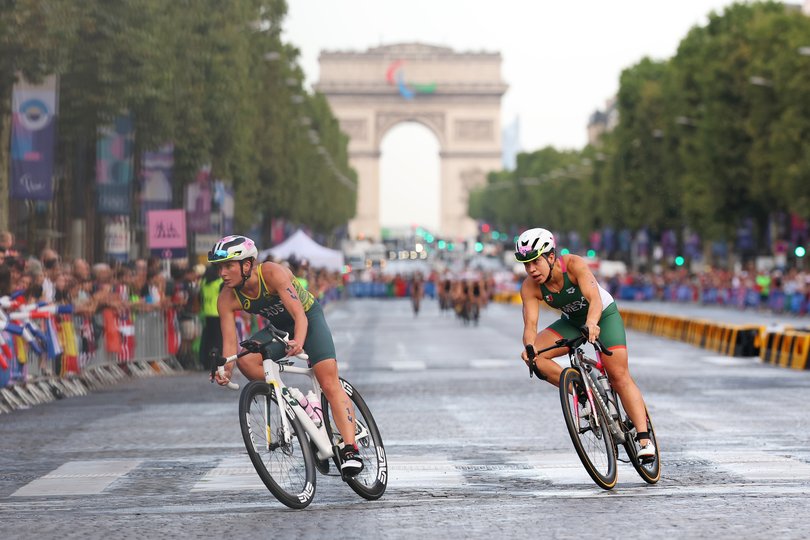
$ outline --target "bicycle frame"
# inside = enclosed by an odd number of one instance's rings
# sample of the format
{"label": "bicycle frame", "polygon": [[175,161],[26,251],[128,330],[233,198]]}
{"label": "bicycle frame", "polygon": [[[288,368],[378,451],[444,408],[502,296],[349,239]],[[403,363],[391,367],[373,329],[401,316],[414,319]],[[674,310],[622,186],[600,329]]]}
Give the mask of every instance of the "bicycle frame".
{"label": "bicycle frame", "polygon": [[[267,358],[262,361],[265,375],[265,382],[275,388],[278,400],[283,399],[288,413],[293,414],[298,418],[311,440],[318,447],[317,457],[321,460],[333,457],[334,451],[326,431],[325,423],[328,419],[324,418],[319,428],[300,404],[291,394],[288,387],[284,384],[280,376],[281,372],[304,375],[310,378],[315,396],[321,396],[321,389],[312,369],[293,366],[289,364],[290,356],[277,361]],[[282,420],[282,427],[285,444],[290,444],[292,436],[289,418],[285,415],[280,415]],[[268,426],[267,441],[271,441],[271,434]],[[268,413],[265,408],[265,419]]]}
{"label": "bicycle frame", "polygon": [[[608,418],[608,427],[616,443],[621,445],[625,439],[625,434],[620,424],[619,419],[614,416],[606,402],[611,400],[611,396],[606,394],[603,399],[603,390],[595,378],[594,371],[606,376],[598,348],[594,348],[598,359],[594,360],[586,356],[581,347],[570,348],[569,355],[571,366],[579,372],[587,389],[588,399],[591,405],[591,410],[595,411],[597,406],[604,414],[604,418]],[[593,415],[596,426],[600,426],[600,415]],[[579,403],[575,399],[575,413],[579,413]],[[613,404],[618,415],[618,402]]]}

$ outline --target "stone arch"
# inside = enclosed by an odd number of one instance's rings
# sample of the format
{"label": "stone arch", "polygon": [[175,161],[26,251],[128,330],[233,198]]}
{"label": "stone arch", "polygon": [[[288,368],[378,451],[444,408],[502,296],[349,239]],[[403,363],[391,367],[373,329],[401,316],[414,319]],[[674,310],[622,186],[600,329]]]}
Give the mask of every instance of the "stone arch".
{"label": "stone arch", "polygon": [[351,164],[359,174],[357,214],[350,224],[350,235],[379,239],[379,166],[381,141],[387,132],[400,123],[412,121],[423,125],[436,135],[440,149],[440,216],[439,235],[464,239],[476,233],[475,222],[466,215],[469,190],[484,184],[487,171],[501,169],[500,105],[507,87],[501,78],[501,58],[499,53],[477,52],[456,52],[449,48],[416,43],[405,43],[371,48],[364,52],[325,51],[320,54],[320,79],[314,88],[326,96],[345,133],[350,137],[349,150]]}

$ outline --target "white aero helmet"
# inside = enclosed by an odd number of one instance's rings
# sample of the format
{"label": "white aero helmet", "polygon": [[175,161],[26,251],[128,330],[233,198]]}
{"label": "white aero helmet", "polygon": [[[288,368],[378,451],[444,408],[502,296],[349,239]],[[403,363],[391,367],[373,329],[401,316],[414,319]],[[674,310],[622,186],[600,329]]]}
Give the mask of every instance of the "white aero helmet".
{"label": "white aero helmet", "polygon": [[515,247],[515,257],[518,262],[525,263],[536,259],[540,256],[548,253],[555,249],[556,245],[553,235],[550,231],[542,228],[532,228],[521,233],[516,242]]}
{"label": "white aero helmet", "polygon": [[258,252],[255,243],[250,239],[244,236],[236,235],[232,235],[221,238],[208,253],[208,263],[218,263],[230,260],[240,261],[250,258],[258,258]]}

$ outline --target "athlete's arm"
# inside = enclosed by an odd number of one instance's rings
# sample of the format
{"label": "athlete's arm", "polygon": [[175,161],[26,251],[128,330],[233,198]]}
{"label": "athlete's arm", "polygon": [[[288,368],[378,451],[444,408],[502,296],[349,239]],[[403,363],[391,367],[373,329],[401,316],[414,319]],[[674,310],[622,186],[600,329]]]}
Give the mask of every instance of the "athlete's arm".
{"label": "athlete's arm", "polygon": [[584,259],[578,256],[572,255],[568,255],[566,259],[569,276],[574,284],[578,285],[589,305],[588,311],[585,324],[588,328],[589,334],[589,340],[592,344],[599,336],[600,330],[598,323],[601,318],[603,309],[602,301],[598,286],[596,279]]}
{"label": "athlete's arm", "polygon": [[286,309],[294,321],[294,337],[289,343],[288,355],[299,355],[303,350],[303,345],[306,339],[308,328],[308,320],[301,301],[292,283],[292,279],[296,279],[282,266],[274,263],[266,263],[261,266],[266,285],[272,290],[276,291]]}
{"label": "athlete's arm", "polygon": [[520,291],[524,324],[523,339],[524,346],[529,344],[533,345],[537,335],[537,327],[539,315],[540,302],[537,296],[537,287],[530,278],[526,278],[523,282]]}
{"label": "athlete's arm", "polygon": [[[217,310],[220,320],[223,347],[222,354],[225,358],[236,354],[238,345],[237,341],[236,326],[234,312],[241,308],[236,301],[234,293],[230,288],[224,287],[219,293],[217,300]],[[218,371],[215,376],[216,382],[221,385],[227,384],[230,380],[233,369],[233,364],[231,363],[225,366],[225,377],[220,377]]]}

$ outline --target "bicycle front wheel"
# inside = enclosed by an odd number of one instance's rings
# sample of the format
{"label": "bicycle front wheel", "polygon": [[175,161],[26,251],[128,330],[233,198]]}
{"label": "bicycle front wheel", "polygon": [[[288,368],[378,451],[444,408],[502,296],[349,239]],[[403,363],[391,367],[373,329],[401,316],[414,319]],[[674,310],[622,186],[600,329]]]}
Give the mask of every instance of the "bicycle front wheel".
{"label": "bicycle front wheel", "polygon": [[[387,460],[383,443],[378,427],[367,405],[357,390],[347,381],[341,378],[340,382],[354,406],[355,412],[356,429],[355,434],[357,446],[365,467],[357,476],[346,478],[346,482],[359,495],[368,500],[377,500],[384,494],[387,486],[388,472]],[[326,429],[332,444],[337,446],[344,441],[334,421],[333,413],[325,396],[322,394],[322,408],[326,421]],[[339,457],[335,456],[335,463],[340,471]]]}
{"label": "bicycle front wheel", "polygon": [[[279,404],[274,386],[261,381],[250,381],[241,392],[239,407],[241,432],[250,458],[259,476],[270,491],[278,500],[290,508],[299,509],[307,507],[314,497],[316,481],[314,458],[305,432],[296,416],[289,412],[286,403],[282,403],[283,411]],[[286,414],[289,422],[290,434],[289,440],[285,440],[281,414]]]}
{"label": "bicycle front wheel", "polygon": [[[560,377],[560,396],[564,418],[575,449],[584,467],[595,483],[604,489],[611,489],[615,486],[617,479],[617,468],[616,449],[607,425],[607,420],[599,407],[585,418],[580,418],[579,412],[581,408],[578,404],[579,396],[586,395],[587,391],[580,373],[575,369],[570,367],[563,370]],[[594,415],[598,415],[598,426]]]}

